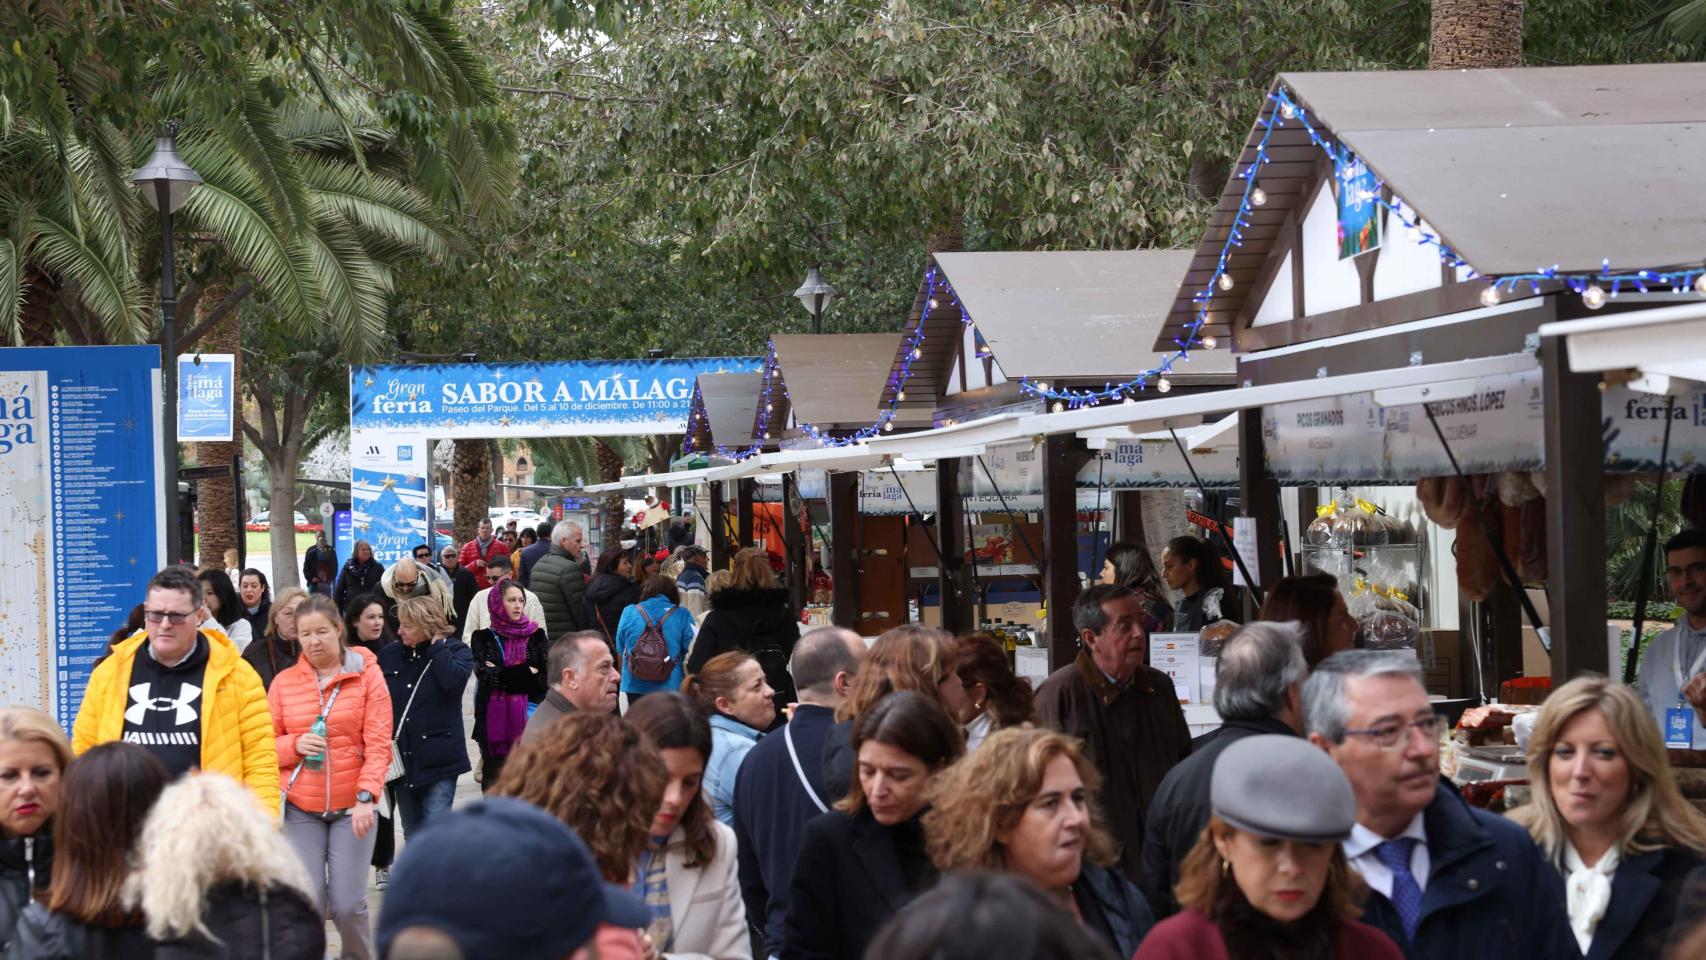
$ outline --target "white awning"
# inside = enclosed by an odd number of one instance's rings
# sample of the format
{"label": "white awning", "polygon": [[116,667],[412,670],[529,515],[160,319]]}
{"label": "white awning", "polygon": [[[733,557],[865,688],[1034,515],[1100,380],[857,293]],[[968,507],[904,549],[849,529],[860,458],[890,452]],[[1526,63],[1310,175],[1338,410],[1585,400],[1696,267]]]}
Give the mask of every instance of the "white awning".
{"label": "white awning", "polygon": [[1599,372],[1635,368],[1645,373],[1706,382],[1706,302],[1696,301],[1669,306],[1623,312],[1604,316],[1543,324],[1539,329],[1541,337],[1564,338],[1570,368],[1577,372]]}

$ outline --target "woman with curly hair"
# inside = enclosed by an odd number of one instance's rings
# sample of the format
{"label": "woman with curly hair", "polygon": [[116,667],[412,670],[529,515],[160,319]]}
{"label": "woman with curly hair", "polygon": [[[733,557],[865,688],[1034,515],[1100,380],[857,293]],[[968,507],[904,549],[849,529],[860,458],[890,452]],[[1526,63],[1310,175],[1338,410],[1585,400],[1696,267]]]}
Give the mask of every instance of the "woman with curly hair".
{"label": "woman with curly hair", "polygon": [[294,850],[242,786],[224,775],[203,772],[184,777],[164,790],[144,823],[135,854],[137,867],[131,891],[143,911],[149,935],[157,941],[155,960],[221,957],[231,960],[266,957],[276,960],[320,960],[326,953],[325,922],[312,903],[308,874]]}
{"label": "woman with curly hair", "polygon": [[1098,820],[1095,799],[1101,777],[1077,740],[1057,732],[1025,725],[992,733],[977,751],[946,772],[935,785],[924,821],[929,853],[937,868],[945,872],[974,869],[1008,872],[1028,878],[1051,895],[1121,957],[1130,957],[1155,921],[1149,906],[1135,886],[1110,865],[1116,861],[1114,840]]}
{"label": "woman with curly hair", "polygon": [[[533,738],[520,742],[489,794],[496,796],[510,796],[532,803],[566,823],[585,841],[606,881],[625,887],[633,882],[635,865],[652,845],[652,827],[663,802],[668,782],[665,762],[657,747],[638,729],[611,714],[575,713],[568,715]],[[632,946],[633,932],[600,928],[599,955],[623,955],[616,951]],[[655,957],[655,946],[646,953]]]}
{"label": "woman with curly hair", "polygon": [[884,632],[872,644],[846,697],[836,709],[835,721],[825,741],[822,773],[830,797],[846,797],[854,779],[855,757],[851,742],[857,720],[884,696],[897,691],[914,691],[937,705],[952,718],[959,718],[966,706],[966,691],[956,671],[957,644],[951,633],[917,624],[904,624]]}
{"label": "woman with curly hair", "polygon": [[712,751],[711,728],[704,715],[684,694],[662,691],[648,696],[631,706],[624,720],[647,736],[660,751],[668,776],[666,791],[649,830],[651,842],[635,868],[634,892],[642,896],[654,917],[648,932],[663,956],[680,960],[752,960],[737,866],[737,840],[732,828],[715,820],[699,786]]}
{"label": "woman with curly hair", "polygon": [[883,698],[859,718],[853,740],[858,775],[848,795],[832,810],[809,821],[801,843],[785,917],[782,960],[855,960],[866,955],[866,945],[895,913],[934,884],[938,874],[925,850],[925,833],[919,818],[925,809],[932,779],[963,754],[963,738],[956,723],[933,701],[920,693],[900,691]]}
{"label": "woman with curly hair", "polygon": [[1016,676],[1004,646],[989,634],[977,633],[959,639],[956,672],[964,693],[964,704],[957,719],[965,726],[968,752],[975,750],[992,731],[1031,722],[1034,718],[1033,692],[1028,680]]}

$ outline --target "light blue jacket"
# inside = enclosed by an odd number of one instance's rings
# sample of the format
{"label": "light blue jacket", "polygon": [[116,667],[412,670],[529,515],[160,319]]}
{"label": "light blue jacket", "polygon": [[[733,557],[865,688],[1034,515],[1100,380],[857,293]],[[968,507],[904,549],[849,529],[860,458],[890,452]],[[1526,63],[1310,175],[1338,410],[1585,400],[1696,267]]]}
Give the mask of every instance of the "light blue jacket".
{"label": "light blue jacket", "polygon": [[710,717],[713,745],[703,778],[703,787],[716,818],[724,824],[733,826],[733,797],[737,774],[743,761],[763,733],[719,712]]}
{"label": "light blue jacket", "polygon": [[[617,658],[622,670],[621,687],[622,692],[642,694],[668,690],[679,690],[684,679],[684,666],[693,638],[694,618],[687,611],[672,604],[663,595],[656,595],[625,609],[620,617],[615,639]],[[660,683],[641,680],[632,675],[627,665],[627,656],[645,629],[645,621],[637,608],[641,608],[661,627],[675,665],[669,680]]]}

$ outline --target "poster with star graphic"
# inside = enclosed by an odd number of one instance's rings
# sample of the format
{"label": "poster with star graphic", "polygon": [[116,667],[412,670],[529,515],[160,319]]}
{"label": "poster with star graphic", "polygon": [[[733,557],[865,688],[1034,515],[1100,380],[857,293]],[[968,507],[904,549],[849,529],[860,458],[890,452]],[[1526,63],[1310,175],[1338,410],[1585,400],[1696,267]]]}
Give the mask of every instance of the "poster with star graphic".
{"label": "poster with star graphic", "polygon": [[157,347],[0,348],[0,537],[11,550],[11,561],[0,567],[0,703],[36,706],[54,716],[69,730],[95,661],[106,652],[108,638],[144,596],[146,583],[164,562],[163,517],[163,463],[157,447],[159,409],[159,349]]}

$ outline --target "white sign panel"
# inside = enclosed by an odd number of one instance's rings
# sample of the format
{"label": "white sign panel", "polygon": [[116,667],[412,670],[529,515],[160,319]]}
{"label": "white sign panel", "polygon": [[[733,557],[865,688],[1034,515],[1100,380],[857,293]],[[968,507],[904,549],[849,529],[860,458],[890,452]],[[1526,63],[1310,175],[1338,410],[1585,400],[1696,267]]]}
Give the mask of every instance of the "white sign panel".
{"label": "white sign panel", "polygon": [[1263,430],[1270,474],[1283,481],[1311,481],[1323,484],[1386,479],[1383,413],[1367,393],[1271,406],[1264,409]]}
{"label": "white sign panel", "polygon": [[[1473,394],[1464,397],[1430,404],[1439,427],[1463,471],[1468,474],[1539,469],[1544,465],[1542,374],[1538,369],[1514,374],[1480,378]],[[1422,405],[1418,404],[1385,409],[1387,461],[1391,476],[1401,479],[1452,474],[1451,462]]]}

